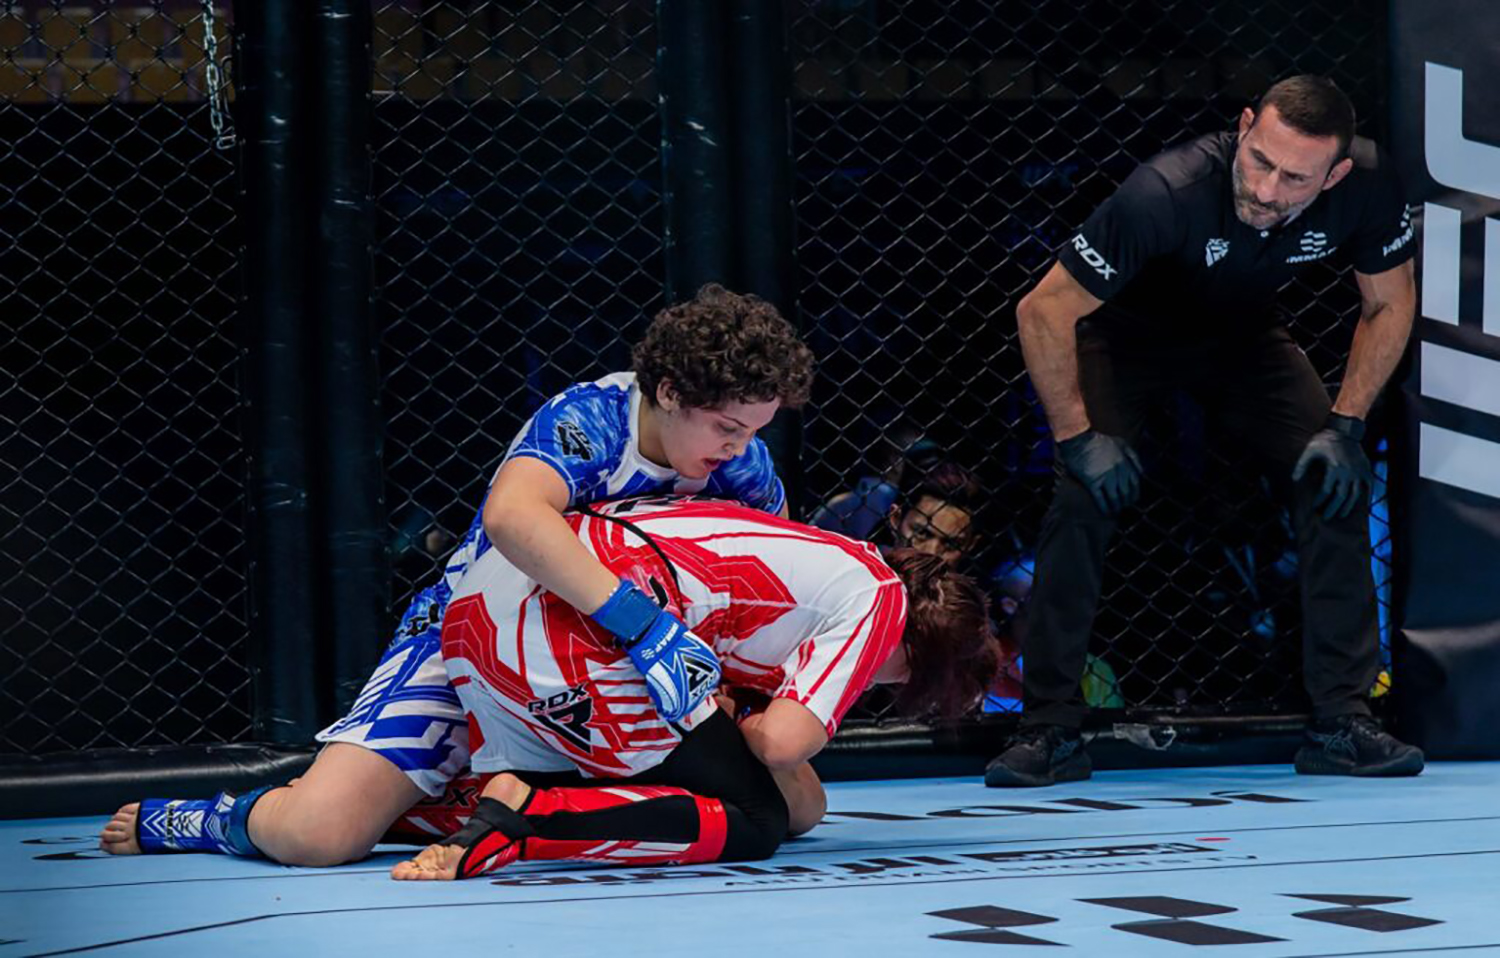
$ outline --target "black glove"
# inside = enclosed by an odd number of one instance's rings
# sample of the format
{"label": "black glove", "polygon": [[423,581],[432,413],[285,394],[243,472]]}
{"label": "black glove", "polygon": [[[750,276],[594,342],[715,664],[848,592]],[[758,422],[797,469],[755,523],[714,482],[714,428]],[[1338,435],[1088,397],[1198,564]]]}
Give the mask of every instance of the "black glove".
{"label": "black glove", "polygon": [[1313,435],[1296,463],[1292,476],[1294,482],[1300,482],[1314,464],[1322,463],[1324,471],[1323,481],[1313,508],[1322,510],[1324,521],[1345,517],[1368,496],[1373,482],[1371,466],[1360,444],[1366,425],[1358,418],[1330,413],[1324,428]]}
{"label": "black glove", "polygon": [[1138,456],[1125,439],[1090,430],[1058,443],[1058,451],[1065,468],[1088,489],[1100,511],[1112,518],[1134,503],[1139,494],[1142,466]]}

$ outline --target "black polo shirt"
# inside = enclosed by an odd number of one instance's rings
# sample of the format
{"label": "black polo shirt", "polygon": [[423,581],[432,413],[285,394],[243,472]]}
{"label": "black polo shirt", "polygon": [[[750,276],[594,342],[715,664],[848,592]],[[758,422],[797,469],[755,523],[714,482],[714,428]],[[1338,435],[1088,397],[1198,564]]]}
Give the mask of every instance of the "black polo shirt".
{"label": "black polo shirt", "polygon": [[1139,166],[1091,216],[1059,254],[1059,261],[1079,284],[1105,303],[1089,323],[1107,333],[1154,339],[1201,340],[1241,334],[1283,321],[1275,302],[1277,289],[1313,263],[1326,260],[1369,274],[1384,272],[1408,260],[1414,254],[1413,230],[1403,187],[1390,159],[1372,141],[1357,137],[1350,146],[1354,167],[1343,181],[1326,191],[1289,223],[1267,230],[1256,230],[1237,219],[1233,201],[1232,164],[1238,138],[1233,132],[1205,136],[1166,151]]}

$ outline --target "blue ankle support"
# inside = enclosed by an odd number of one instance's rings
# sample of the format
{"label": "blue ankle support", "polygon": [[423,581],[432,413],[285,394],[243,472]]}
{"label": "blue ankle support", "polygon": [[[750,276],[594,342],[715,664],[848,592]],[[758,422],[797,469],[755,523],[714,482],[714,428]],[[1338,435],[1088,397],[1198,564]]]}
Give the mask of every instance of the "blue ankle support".
{"label": "blue ankle support", "polygon": [[275,786],[263,786],[237,797],[222,792],[208,800],[145,799],[141,802],[137,817],[137,840],[143,853],[178,851],[214,852],[245,857],[265,857],[248,837],[248,817],[256,801]]}

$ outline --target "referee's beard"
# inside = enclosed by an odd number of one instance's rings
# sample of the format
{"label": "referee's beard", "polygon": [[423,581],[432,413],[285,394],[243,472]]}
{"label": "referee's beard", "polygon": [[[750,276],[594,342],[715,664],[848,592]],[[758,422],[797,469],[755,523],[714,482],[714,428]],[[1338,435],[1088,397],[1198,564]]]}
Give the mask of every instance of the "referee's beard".
{"label": "referee's beard", "polygon": [[1302,204],[1263,204],[1258,201],[1254,193],[1247,184],[1242,173],[1238,155],[1231,164],[1235,213],[1240,221],[1253,229],[1266,230],[1286,224],[1294,219],[1317,199],[1320,194],[1316,192]]}

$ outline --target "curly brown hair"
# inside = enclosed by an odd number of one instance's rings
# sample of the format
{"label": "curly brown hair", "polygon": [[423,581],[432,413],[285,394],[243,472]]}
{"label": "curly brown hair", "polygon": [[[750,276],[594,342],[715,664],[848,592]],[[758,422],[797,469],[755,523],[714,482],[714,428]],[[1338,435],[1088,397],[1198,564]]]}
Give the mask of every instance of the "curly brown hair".
{"label": "curly brown hair", "polygon": [[633,364],[642,392],[654,406],[659,384],[667,380],[683,406],[695,408],[719,408],[729,402],[767,402],[777,398],[786,408],[799,408],[809,397],[813,372],[812,353],[774,306],[752,295],[735,294],[712,282],[702,287],[693,300],[664,309],[654,319],[641,342],[633,349]]}
{"label": "curly brown hair", "polygon": [[912,718],[935,714],[943,718],[955,718],[974,707],[991,683],[999,667],[998,644],[991,629],[986,594],[971,577],[956,572],[938,556],[907,549],[896,549],[885,555],[885,561],[903,581],[909,602],[902,640],[911,674],[897,696],[897,708]]}

